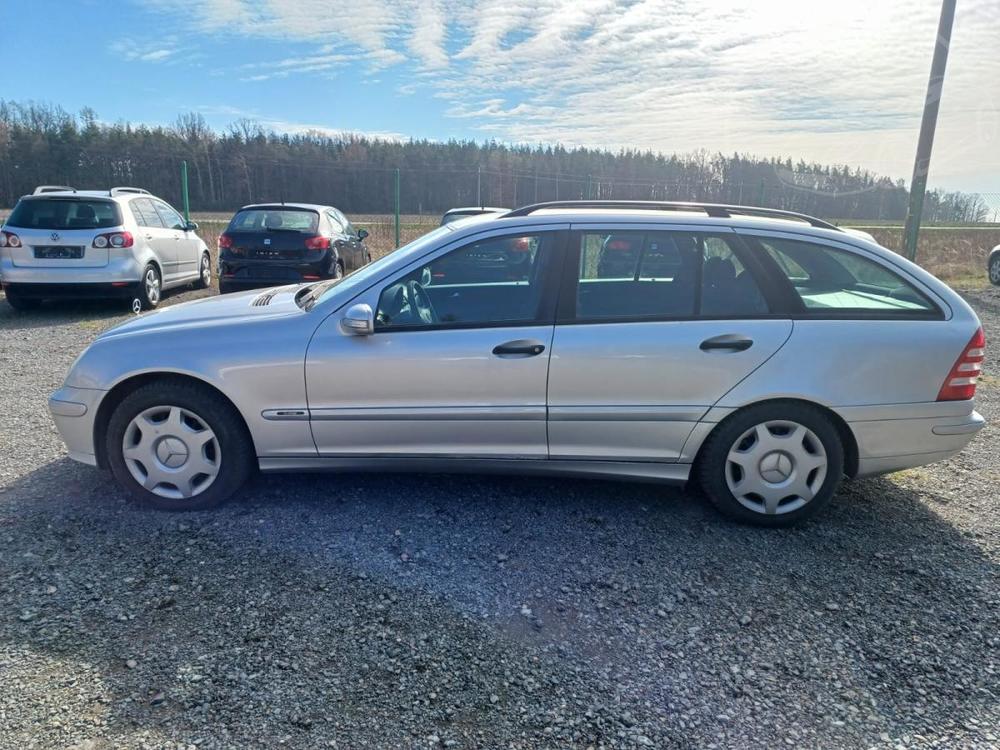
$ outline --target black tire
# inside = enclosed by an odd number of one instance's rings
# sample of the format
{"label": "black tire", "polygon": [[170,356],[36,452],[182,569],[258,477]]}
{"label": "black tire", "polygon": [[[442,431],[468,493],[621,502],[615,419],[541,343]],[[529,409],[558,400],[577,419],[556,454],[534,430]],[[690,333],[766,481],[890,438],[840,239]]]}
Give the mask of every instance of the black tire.
{"label": "black tire", "polygon": [[[726,419],[711,433],[701,449],[697,462],[696,477],[711,503],[723,514],[740,522],[769,527],[781,527],[793,525],[814,516],[830,502],[843,475],[844,465],[844,450],[839,432],[829,417],[820,408],[796,402],[780,402],[776,401],[748,407],[737,412]],[[734,449],[738,440],[755,427],[771,422],[792,422],[804,427],[813,434],[807,438],[806,445],[818,451],[818,447],[812,444],[813,435],[819,441],[826,456],[826,477],[819,483],[819,474],[812,475],[819,486],[812,498],[796,509],[781,511],[771,514],[752,509],[741,503],[730,489],[727,472],[741,472],[729,463],[730,451]],[[778,501],[783,504],[791,497]]]}
{"label": "black tire", "polygon": [[209,253],[205,252],[202,256],[199,267],[199,278],[194,284],[194,289],[208,289],[211,285],[211,258]]}
{"label": "black tire", "polygon": [[236,291],[233,287],[220,280],[219,283],[219,294],[228,294]]}
{"label": "black tire", "polygon": [[[114,409],[106,433],[106,456],[113,475],[131,496],[146,506],[165,511],[186,511],[205,510],[219,506],[241,488],[256,468],[255,449],[243,419],[232,405],[207,386],[189,381],[165,378],[142,386],[125,397]],[[186,499],[164,497],[145,488],[132,474],[123,456],[125,433],[133,419],[144,411],[158,406],[177,407],[194,413],[214,433],[220,449],[217,474],[211,484],[198,493]]]}
{"label": "black tire", "polygon": [[332,271],[331,276],[332,279],[341,279],[345,274],[343,264],[341,260],[337,260],[331,270]]}
{"label": "black tire", "polygon": [[25,298],[6,289],[5,296],[8,303],[14,310],[21,312],[33,311],[39,308],[41,304],[41,300],[36,298]]}
{"label": "black tire", "polygon": [[[151,263],[145,267],[141,278],[137,295],[142,310],[151,310],[157,307],[162,298],[162,277],[158,268],[155,264]],[[150,284],[151,273],[155,278],[156,287],[154,291]]]}
{"label": "black tire", "polygon": [[1000,286],[1000,247],[990,254],[987,266],[987,271],[989,280],[993,285]]}

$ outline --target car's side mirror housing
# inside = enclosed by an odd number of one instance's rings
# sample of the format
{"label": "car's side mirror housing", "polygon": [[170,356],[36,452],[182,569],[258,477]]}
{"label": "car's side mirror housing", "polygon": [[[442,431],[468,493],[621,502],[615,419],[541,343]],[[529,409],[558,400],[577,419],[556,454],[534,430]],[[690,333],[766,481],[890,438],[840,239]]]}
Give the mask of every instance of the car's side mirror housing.
{"label": "car's side mirror housing", "polygon": [[346,312],[341,320],[341,327],[344,332],[352,335],[361,336],[366,336],[374,333],[374,316],[371,306],[365,303],[352,305]]}
{"label": "car's side mirror housing", "polygon": [[193,221],[187,221],[185,228],[186,231],[195,231],[200,227],[197,223]]}
{"label": "car's side mirror housing", "polygon": [[357,233],[358,239],[359,241],[363,241],[365,239],[369,236],[369,232],[364,229],[359,229]]}

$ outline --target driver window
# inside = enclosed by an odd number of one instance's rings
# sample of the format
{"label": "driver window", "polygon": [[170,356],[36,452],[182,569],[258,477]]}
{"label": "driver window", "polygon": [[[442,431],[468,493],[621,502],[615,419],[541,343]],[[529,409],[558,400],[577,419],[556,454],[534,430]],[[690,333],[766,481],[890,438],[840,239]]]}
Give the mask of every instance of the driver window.
{"label": "driver window", "polygon": [[375,330],[420,327],[468,327],[478,325],[532,323],[537,319],[541,302],[541,286],[545,262],[552,252],[553,233],[488,238],[462,247],[440,256],[388,285],[381,293],[376,312]]}

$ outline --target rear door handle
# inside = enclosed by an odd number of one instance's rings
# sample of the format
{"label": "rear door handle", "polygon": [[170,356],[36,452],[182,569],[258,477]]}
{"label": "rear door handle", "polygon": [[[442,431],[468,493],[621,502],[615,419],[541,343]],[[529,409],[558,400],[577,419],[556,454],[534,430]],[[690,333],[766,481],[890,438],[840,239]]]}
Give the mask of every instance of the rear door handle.
{"label": "rear door handle", "polygon": [[736,334],[727,334],[707,339],[701,343],[699,348],[703,351],[711,351],[718,350],[738,352],[748,350],[753,344],[753,340]]}
{"label": "rear door handle", "polygon": [[506,342],[498,345],[493,348],[492,353],[499,357],[517,358],[530,357],[536,356],[544,352],[545,346],[540,341],[534,340],[522,340],[524,339]]}

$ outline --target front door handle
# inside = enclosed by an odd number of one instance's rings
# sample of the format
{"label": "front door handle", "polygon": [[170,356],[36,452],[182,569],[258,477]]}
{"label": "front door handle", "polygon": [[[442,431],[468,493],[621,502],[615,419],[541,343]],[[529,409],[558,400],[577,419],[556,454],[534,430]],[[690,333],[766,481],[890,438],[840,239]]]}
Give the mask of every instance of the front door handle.
{"label": "front door handle", "polygon": [[703,351],[711,351],[718,350],[738,352],[748,350],[753,344],[753,340],[736,334],[727,334],[707,339],[701,343],[699,348]]}
{"label": "front door handle", "polygon": [[492,353],[497,356],[510,358],[519,357],[531,357],[536,356],[544,352],[545,346],[540,341],[534,340],[522,340],[524,339],[506,342],[498,345],[493,348]]}

